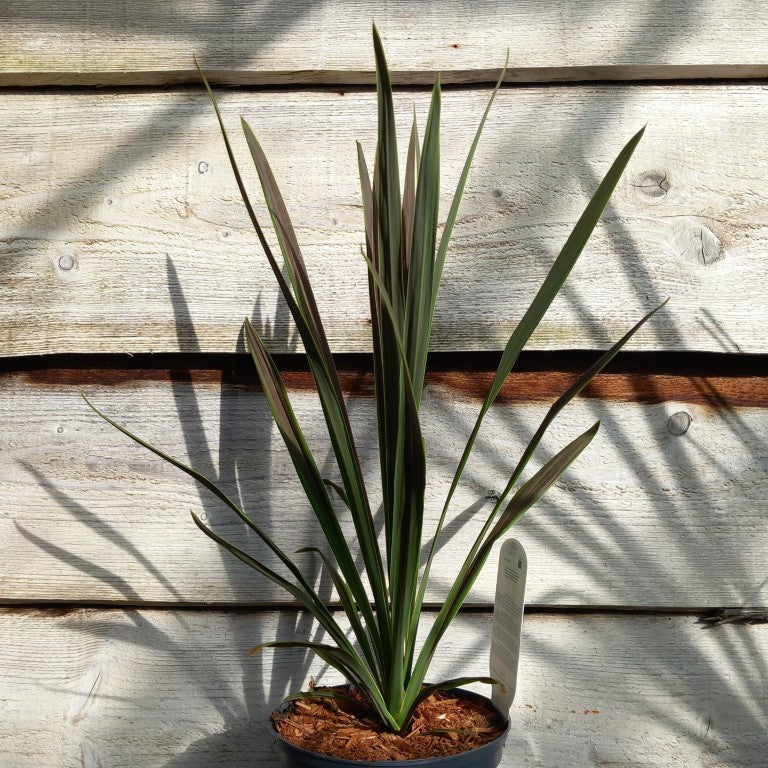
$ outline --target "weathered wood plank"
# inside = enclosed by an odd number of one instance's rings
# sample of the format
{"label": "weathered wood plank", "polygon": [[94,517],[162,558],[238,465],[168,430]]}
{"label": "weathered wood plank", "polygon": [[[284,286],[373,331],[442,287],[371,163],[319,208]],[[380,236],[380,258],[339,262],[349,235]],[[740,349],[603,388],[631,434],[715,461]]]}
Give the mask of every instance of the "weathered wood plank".
{"label": "weathered wood plank", "polygon": [[[246,658],[247,647],[275,636],[306,636],[312,627],[293,613],[262,614],[202,612],[77,610],[60,616],[25,611],[0,611],[0,661],[4,670],[0,685],[0,760],[6,768],[79,768],[83,766],[149,768],[187,768],[275,766],[277,762],[265,722],[268,712],[285,693],[305,685],[310,673],[330,682],[338,678],[297,653]],[[731,626],[705,630],[692,617],[529,616],[524,624],[520,680],[502,767],[620,766],[762,768],[768,749],[766,683],[768,676],[768,626]],[[490,621],[487,615],[460,616],[434,662],[434,677],[486,673]]]}
{"label": "weathered wood plank", "polygon": [[[7,601],[87,601],[129,603],[255,603],[285,600],[284,596],[203,537],[188,518],[188,510],[196,510],[228,538],[262,553],[234,517],[180,473],[130,443],[89,411],[77,393],[82,386],[93,400],[129,428],[220,481],[289,552],[321,540],[260,394],[241,386],[215,383],[205,377],[188,384],[183,373],[173,373],[171,381],[124,382],[118,386],[101,385],[87,374],[78,382],[36,381],[31,374],[6,375],[0,384],[0,492],[6,501],[0,508],[0,596]],[[668,401],[646,404],[580,399],[553,427],[540,455],[547,457],[600,417],[603,426],[595,442],[544,500],[515,530],[530,554],[529,602],[540,605],[709,607],[768,605],[764,560],[768,545],[768,498],[765,469],[768,464],[768,408],[727,407],[714,383],[701,379],[690,384],[700,392],[693,402]],[[499,491],[547,407],[539,398],[515,402],[513,383],[489,418],[452,509],[429,600],[440,601],[494,493]],[[427,531],[433,530],[464,441],[480,402],[436,375],[429,379],[423,411],[431,473],[427,504]],[[375,428],[372,402],[364,384],[348,401],[365,471],[372,485],[372,503],[377,505]],[[295,406],[323,472],[335,477],[317,403],[310,391],[292,388]],[[493,597],[494,565],[490,563],[469,602],[488,605]],[[308,570],[318,578],[317,564],[307,561]],[[320,588],[330,589],[323,575]]]}
{"label": "weathered wood plank", "polygon": [[[435,350],[500,349],[622,142],[647,121],[650,126],[589,248],[531,343],[537,349],[596,348],[621,335],[632,320],[669,295],[670,307],[636,338],[634,349],[765,352],[768,327],[762,293],[768,214],[761,169],[765,161],[761,127],[768,121],[768,102],[761,86],[601,87],[506,90],[501,93],[479,153],[450,253],[435,328]],[[233,351],[244,314],[268,325],[273,350],[294,350],[297,345],[264,258],[260,257],[231,175],[209,105],[196,91],[171,93],[6,94],[0,106],[0,150],[4,171],[0,184],[1,356],[62,352]],[[249,115],[262,137],[293,214],[335,351],[366,350],[369,331],[364,265],[360,257],[361,219],[353,140],[358,137],[372,154],[375,107],[371,93],[282,92],[224,93],[223,109],[234,128],[239,111]],[[455,91],[444,97],[444,211],[488,91]],[[408,114],[412,101],[423,114],[427,93],[397,93],[399,114]]]}
{"label": "weathered wood plank", "polygon": [[716,0],[705,5],[678,0],[639,6],[627,0],[575,4],[560,0],[548,3],[456,0],[433,8],[404,1],[253,3],[248,0],[172,2],[158,5],[149,0],[31,4],[22,0],[6,0],[0,13],[5,41],[0,53],[0,85],[83,84],[154,84],[183,82],[195,78],[191,55],[195,52],[219,80],[235,84],[306,83],[372,83],[371,19],[381,28],[397,83],[431,83],[438,71],[448,83],[488,81],[503,63],[505,49],[510,48],[510,81],[525,81],[733,77],[765,77],[768,69],[760,54],[768,45],[768,14],[760,4]]}

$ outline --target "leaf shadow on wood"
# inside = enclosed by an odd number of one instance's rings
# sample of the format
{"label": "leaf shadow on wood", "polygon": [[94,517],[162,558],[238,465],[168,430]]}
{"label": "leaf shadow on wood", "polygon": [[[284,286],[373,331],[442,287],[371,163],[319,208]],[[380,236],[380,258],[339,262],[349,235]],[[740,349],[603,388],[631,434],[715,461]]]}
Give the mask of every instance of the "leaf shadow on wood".
{"label": "leaf shadow on wood", "polygon": [[[244,456],[245,447],[269,444],[274,431],[271,419],[267,425],[254,418],[244,425],[242,411],[233,405],[235,400],[222,392],[220,403],[220,427],[217,452],[209,445],[200,446],[198,436],[185,431],[183,426],[191,422],[181,420],[187,452],[202,451],[203,456],[197,460],[196,469],[233,494],[234,501],[245,508],[241,485],[249,483],[248,464]],[[278,302],[274,323],[266,320],[257,297],[251,317],[268,347],[293,350],[298,342],[287,321],[288,307],[283,301]],[[246,699],[246,712],[263,709],[263,699],[277,703],[286,694],[300,689],[305,682],[308,666],[313,654],[295,652],[292,657],[302,660],[294,665],[295,673],[288,681],[269,676],[270,689],[261,700]],[[192,333],[192,351],[200,352],[188,306],[172,260],[167,258],[168,289],[172,299],[178,336]],[[192,423],[203,423],[202,415],[193,397],[189,398],[191,377],[178,371],[174,376],[173,388],[178,412],[191,408]],[[280,614],[278,637],[285,640],[303,639],[310,635],[311,617],[285,612]],[[200,499],[204,508],[203,518],[213,530],[227,536],[220,528],[221,524],[233,522],[233,513],[201,489]],[[302,570],[309,583],[315,583],[318,594],[324,599],[329,600],[332,588],[331,580],[316,561]],[[280,532],[281,510],[262,506],[251,513],[256,521],[268,531]],[[223,569],[230,574],[229,581],[235,593],[242,587],[242,571],[239,561],[220,548]],[[307,541],[317,541],[318,532],[308,513],[306,531],[291,530],[292,549]],[[248,551],[264,553],[265,547],[254,533],[247,531]],[[253,637],[242,639],[244,649],[275,638],[261,636],[256,626]],[[232,435],[230,431],[234,424],[239,424],[238,435]],[[253,579],[261,578],[254,572]],[[214,458],[218,454],[218,467]],[[331,459],[326,456],[326,466]]]}
{"label": "leaf shadow on wood", "polygon": [[[91,578],[113,585],[120,594],[128,600],[136,601],[140,600],[140,595],[131,584],[117,573],[103,565],[83,557],[36,535],[15,521],[15,526],[20,535],[40,550],[64,565],[72,567]],[[62,493],[39,472],[28,465],[24,466],[49,493],[54,502],[69,510],[81,514],[91,514],[81,505],[72,503],[71,499]],[[144,557],[140,561],[163,583],[168,586],[167,580]],[[124,538],[118,532],[116,540],[129,551],[133,551],[133,547],[128,543],[123,544]],[[112,531],[106,535],[109,540],[113,540]]]}
{"label": "leaf shadow on wood", "polygon": [[[70,227],[77,229],[78,219],[88,221],[89,213],[102,205],[114,179],[127,173],[180,140],[186,127],[199,113],[198,105],[209,104],[201,84],[193,92],[195,105],[190,109],[190,90],[178,90],[166,107],[150,111],[148,119],[120,135],[107,150],[94,152],[89,165],[79,168],[77,178],[57,179],[44,196],[44,201],[15,222],[13,229],[4,231],[0,240],[11,244],[12,250],[3,261],[3,279],[11,279],[29,251],[14,251],[18,243],[30,241],[61,241],[65,255],[70,255],[66,247]],[[76,2],[67,13],[57,6],[18,4],[3,9],[2,14],[7,22],[23,17],[27,24],[52,25],[63,34],[71,27],[85,27],[90,34],[99,34],[91,25],[117,27],[119,35],[186,34],[190,37],[189,64],[192,70],[194,54],[205,68],[207,58],[217,56],[205,34],[206,30],[232,25],[239,26],[240,40],[246,39],[248,28],[265,45],[269,45],[288,33],[297,20],[318,4],[320,0],[297,0],[288,6],[275,0],[257,3],[243,2],[234,4],[226,0],[215,0],[206,4],[204,20],[197,19],[191,14],[162,6],[142,17],[135,14],[121,15],[119,20],[91,8],[84,14]],[[252,49],[228,51],[232,67],[252,57]],[[50,134],[50,116],[46,116],[43,138]],[[73,89],[73,93],[93,93],[92,89]],[[37,142],[30,145],[29,157],[37,150]],[[126,27],[125,20],[131,20],[136,26]],[[104,296],[106,302],[115,301],[112,296]]]}
{"label": "leaf shadow on wood", "polygon": [[[515,708],[519,718],[510,735],[513,744],[523,745],[532,765],[675,765],[678,758],[691,765],[719,764],[757,768],[765,755],[766,734],[759,724],[765,721],[766,705],[759,692],[764,674],[765,631],[742,631],[734,627],[718,636],[700,630],[691,617],[614,615],[613,616],[535,616],[524,631],[522,660],[526,673]],[[562,694],[552,701],[547,681],[561,687]],[[559,739],[546,732],[554,719],[558,723]],[[567,763],[557,752],[565,748],[569,754]]]}

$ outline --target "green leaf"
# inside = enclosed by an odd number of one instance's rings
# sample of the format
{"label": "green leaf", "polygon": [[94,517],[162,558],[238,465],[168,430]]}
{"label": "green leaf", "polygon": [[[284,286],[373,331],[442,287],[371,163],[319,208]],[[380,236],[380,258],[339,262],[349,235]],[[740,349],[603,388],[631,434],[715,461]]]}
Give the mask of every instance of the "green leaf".
{"label": "green leaf", "polygon": [[470,551],[469,557],[474,555],[482,540],[489,529],[511,490],[517,482],[550,425],[567,404],[583,390],[611,361],[620,350],[642,326],[662,308],[667,304],[667,299],[657,307],[647,314],[579,377],[552,405],[521,456],[505,488],[499,496],[474,545]]}
{"label": "green leaf", "polygon": [[375,228],[376,214],[373,193],[362,146],[357,142],[358,165],[362,194],[366,243],[364,258],[368,264],[368,286],[371,323],[375,399],[376,403],[378,443],[382,486],[386,555],[387,562],[389,562],[391,551],[390,533],[392,529],[391,500],[392,479],[388,448],[390,442],[389,437],[392,430],[386,390],[384,342],[382,334],[381,301],[379,288],[377,284],[379,263],[378,238]]}
{"label": "green leaf", "polygon": [[437,230],[440,188],[440,150],[439,135],[441,100],[439,78],[433,90],[419,169],[416,193],[413,231],[407,287],[406,318],[406,346],[417,407],[420,403],[429,347],[434,296],[432,288]]}
{"label": "green leaf", "polygon": [[[298,304],[306,321],[315,343],[319,348],[323,346],[324,334],[319,333],[322,329],[322,323],[297,239],[281,193],[261,145],[247,121],[241,116],[241,126],[257,172],[268,208]],[[322,349],[324,358],[326,350]]]}
{"label": "green leaf", "polygon": [[288,267],[301,315],[306,325],[306,330],[297,322],[317,388],[332,444],[344,485],[367,572],[379,613],[386,616],[386,589],[383,564],[376,540],[375,529],[357,452],[335,364],[327,339],[306,268],[286,207],[271,169],[258,140],[246,120],[241,120],[245,136],[258,173],[285,261]]}
{"label": "green leaf", "polygon": [[[376,66],[378,117],[377,149],[374,164],[373,192],[372,196],[375,245],[373,262],[391,300],[394,311],[388,314],[381,309],[378,288],[373,284],[373,308],[377,313],[379,352],[381,395],[376,402],[383,408],[376,412],[384,442],[380,446],[387,546],[387,569],[390,582],[391,614],[396,614],[393,595],[400,565],[400,540],[403,508],[407,503],[404,496],[402,466],[405,447],[403,437],[406,415],[403,366],[395,338],[404,336],[405,318],[406,275],[402,255],[402,213],[396,132],[391,83],[381,40],[374,24],[373,37]],[[402,650],[393,648],[393,669],[387,694],[390,703],[398,698],[402,673]],[[393,644],[400,635],[399,628],[392,627]]]}
{"label": "green leaf", "polygon": [[[389,689],[388,702],[391,710],[400,706],[405,680],[409,677],[415,631],[412,609],[417,587],[423,518],[424,493],[426,484],[426,460],[416,401],[403,344],[393,323],[390,328],[400,359],[401,369],[397,384],[401,387],[402,417],[394,446],[391,529],[389,528],[388,543],[393,646],[391,685]],[[380,302],[390,316],[394,311],[385,287],[370,261],[363,254],[373,283],[377,289]]]}
{"label": "green leaf", "polygon": [[334,482],[327,478],[323,478],[323,481],[326,486],[332,488],[337,494],[344,505],[349,509],[349,502],[345,491],[343,487]]}
{"label": "green leaf", "polygon": [[415,108],[407,155],[403,196],[402,213],[403,222],[402,227],[403,235],[402,242],[404,274],[408,283],[408,277],[410,261],[411,246],[413,238],[416,195],[416,175],[417,155],[419,154],[418,135]]}
{"label": "green leaf", "polygon": [[[484,127],[492,105],[505,77],[509,61],[509,50],[507,50],[505,64],[489,99],[475,134],[464,164],[443,230],[435,258],[432,279],[432,292],[426,332],[427,346],[431,337],[431,332],[447,250],[456,220],[474,156]],[[424,598],[433,558],[453,491],[452,488],[440,518],[427,560],[416,600],[413,607],[413,624],[417,623],[418,618]]]}
{"label": "green leaf", "polygon": [[81,392],[81,395],[88,406],[103,420],[141,446],[182,471],[194,479],[218,498],[227,506],[259,537],[290,571],[308,593],[313,591],[291,559],[255,521],[248,515],[220,488],[208,478],[187,465],[162,451],[131,432],[120,424],[109,417],[98,408]]}
{"label": "green leaf", "polygon": [[550,425],[567,404],[575,397],[579,395],[588,384],[611,362],[616,355],[645,323],[667,304],[667,299],[648,313],[593,363],[552,405],[518,462],[507,485],[496,503],[497,509],[502,504],[521,474]]}
{"label": "green leaf", "polygon": [[[379,615],[383,624],[387,623],[388,610],[383,566],[373,530],[372,516],[364,492],[364,486],[337,376],[304,267],[289,218],[273,176],[252,131],[245,123],[246,139],[257,166],[265,195],[268,199],[273,222],[277,222],[279,240],[289,267],[289,274],[299,290],[297,294],[303,305],[297,303],[270,249],[249,199],[215,98],[201,70],[201,76],[215,110],[235,178],[250,218],[284,297],[288,305],[309,357],[313,373],[324,398],[323,407],[326,414],[331,413],[329,424],[336,425],[332,435],[337,456],[342,453],[339,463],[349,497],[355,505],[355,524],[359,539],[366,547],[366,564]],[[246,323],[246,336],[249,331]]]}
{"label": "green leaf", "polygon": [[412,387],[412,375],[409,369],[409,364],[405,341],[397,329],[397,325],[394,321],[396,310],[392,299],[380,275],[366,254],[361,253],[368,269],[368,274],[374,285],[376,292],[377,304],[386,311],[382,313],[390,322],[389,341],[400,357],[399,361]]}
{"label": "green leaf", "polygon": [[295,321],[299,324],[297,318],[298,308],[277,262],[267,241],[245,187],[218,104],[211,88],[195,57],[195,63],[216,115],[229,160],[240,194],[249,217],[259,240],[261,246],[266,256]]}
{"label": "green leaf", "polygon": [[602,213],[632,154],[643,135],[644,127],[624,147],[605,176],[567,240],[531,304],[511,335],[505,347],[496,373],[462,457],[451,490],[451,495],[462,473],[483,419],[489,408],[496,398],[526,343],[538,325],[570,273]]}
{"label": "green leaf", "polygon": [[376,76],[378,111],[378,137],[374,179],[374,186],[378,203],[378,230],[381,242],[380,251],[384,274],[384,280],[398,310],[404,300],[404,288],[402,271],[401,248],[402,228],[400,187],[397,142],[391,83],[379,32],[373,25],[373,38],[376,63]]}
{"label": "green leaf", "polygon": [[495,541],[520,519],[527,510],[541,499],[546,492],[559,478],[590,443],[599,429],[600,421],[596,421],[594,425],[560,451],[553,457],[526,482],[516,492],[489,535],[490,540]]}

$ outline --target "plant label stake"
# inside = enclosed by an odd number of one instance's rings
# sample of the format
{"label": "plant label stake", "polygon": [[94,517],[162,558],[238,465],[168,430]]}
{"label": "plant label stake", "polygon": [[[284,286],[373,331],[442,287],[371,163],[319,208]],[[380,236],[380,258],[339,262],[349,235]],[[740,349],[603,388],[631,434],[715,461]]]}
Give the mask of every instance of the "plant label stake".
{"label": "plant label stake", "polygon": [[502,683],[504,687],[497,685],[493,687],[492,698],[493,703],[499,711],[505,714],[509,712],[515,696],[524,606],[525,587],[527,572],[527,558],[523,546],[515,539],[508,539],[501,547],[499,559],[496,591],[494,604],[490,654],[490,675]]}

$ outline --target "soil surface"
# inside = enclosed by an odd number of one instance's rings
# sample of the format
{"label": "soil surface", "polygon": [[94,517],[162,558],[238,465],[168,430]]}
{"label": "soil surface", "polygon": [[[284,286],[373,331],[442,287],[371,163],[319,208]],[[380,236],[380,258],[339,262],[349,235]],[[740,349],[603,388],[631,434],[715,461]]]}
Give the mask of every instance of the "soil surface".
{"label": "soil surface", "polygon": [[272,713],[272,722],[284,739],[309,751],[345,759],[364,761],[411,760],[458,754],[481,746],[498,737],[504,731],[504,723],[494,708],[484,700],[462,695],[457,691],[435,693],[418,706],[403,735],[386,731],[364,698],[353,689],[319,688],[315,691],[333,691],[338,695],[331,699],[300,699],[292,703],[286,711]]}

